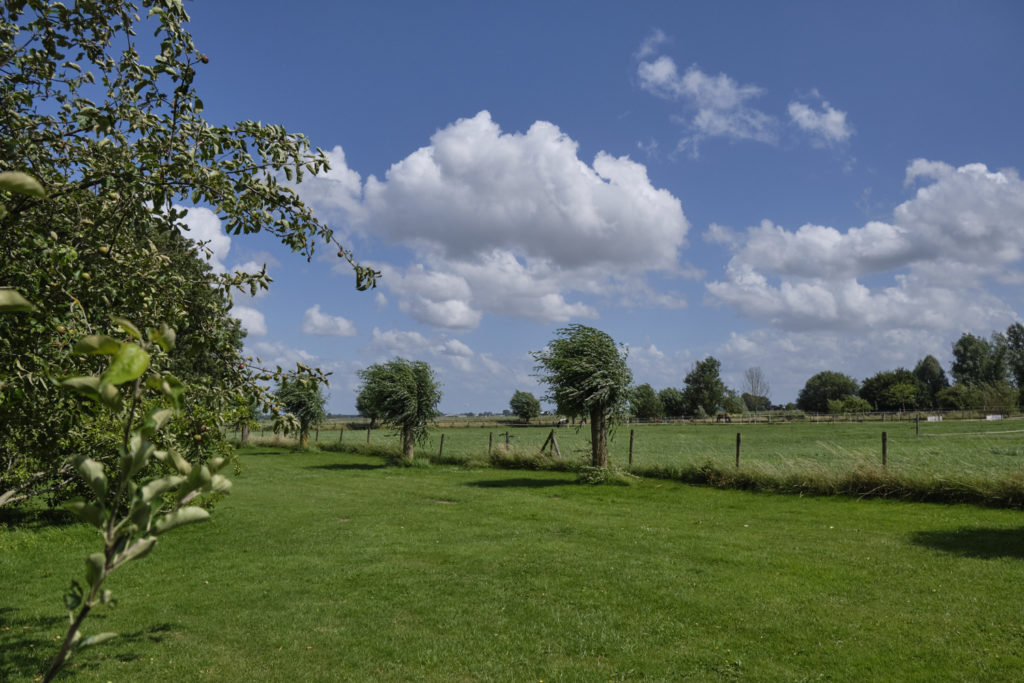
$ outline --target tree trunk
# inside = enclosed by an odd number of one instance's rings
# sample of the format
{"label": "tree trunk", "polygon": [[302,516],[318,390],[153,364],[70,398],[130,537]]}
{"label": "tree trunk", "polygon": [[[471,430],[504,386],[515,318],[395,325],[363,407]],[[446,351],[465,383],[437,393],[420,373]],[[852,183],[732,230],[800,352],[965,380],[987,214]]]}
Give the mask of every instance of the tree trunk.
{"label": "tree trunk", "polygon": [[407,462],[412,462],[414,458],[414,442],[415,442],[413,430],[408,428],[402,430],[402,439],[403,457]]}
{"label": "tree trunk", "polygon": [[608,464],[607,435],[607,419],[602,409],[598,408],[591,411],[590,419],[592,447],[592,466],[602,468],[606,468]]}
{"label": "tree trunk", "polygon": [[240,443],[241,447],[247,445],[249,437],[250,428],[248,423],[243,422],[241,426]]}
{"label": "tree trunk", "polygon": [[300,429],[300,444],[299,442],[300,447],[306,447],[308,443],[308,428]]}

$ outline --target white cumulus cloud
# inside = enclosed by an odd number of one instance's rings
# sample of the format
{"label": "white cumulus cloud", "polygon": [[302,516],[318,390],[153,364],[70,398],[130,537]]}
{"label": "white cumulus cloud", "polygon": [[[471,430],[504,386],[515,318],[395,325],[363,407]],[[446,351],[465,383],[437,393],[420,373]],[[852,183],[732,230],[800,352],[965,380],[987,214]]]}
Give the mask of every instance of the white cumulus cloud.
{"label": "white cumulus cloud", "polygon": [[239,320],[242,326],[247,332],[250,337],[257,336],[266,336],[268,331],[264,315],[259,311],[250,307],[237,305],[232,308],[232,316]]}
{"label": "white cumulus cloud", "polygon": [[[398,307],[422,323],[465,331],[479,326],[483,313],[525,317],[550,323],[597,315],[592,305],[570,299],[572,291],[602,295],[610,289],[615,277],[641,277],[650,271],[676,272],[689,225],[676,196],[652,185],[644,165],[600,151],[589,165],[578,157],[578,144],[551,122],[537,121],[524,133],[504,133],[486,110],[436,131],[429,143],[391,166],[382,180],[369,175],[362,189],[362,201],[347,216],[353,228],[413,248],[417,263],[404,269],[376,264],[385,274],[381,284],[398,297]],[[338,147],[337,190],[344,197],[329,206],[337,208],[356,196],[354,177],[342,171],[343,156]],[[307,198],[316,206],[325,200],[316,193]]]}
{"label": "white cumulus cloud", "polygon": [[320,305],[317,304],[306,310],[303,316],[302,329],[303,333],[330,336],[352,336],[356,335],[356,329],[352,322],[343,317],[326,314],[321,312]]}
{"label": "white cumulus cloud", "polygon": [[730,246],[733,252],[723,279],[706,284],[710,295],[751,319],[787,330],[915,330],[985,329],[1003,326],[1014,316],[1012,307],[987,288],[988,279],[1012,283],[1024,259],[1024,184],[1014,170],[991,171],[981,163],[958,167],[917,159],[907,169],[908,183],[924,182],[913,197],[895,208],[891,222],[874,221],[845,231],[809,224],[792,231],[765,221],[733,239],[724,239],[718,226],[711,229],[710,239]]}
{"label": "white cumulus cloud", "polygon": [[413,331],[407,331],[393,330],[383,331],[375,327],[372,332],[373,347],[374,351],[382,351],[384,355],[394,355],[414,357],[430,346],[428,340],[420,333]]}
{"label": "white cumulus cloud", "polygon": [[187,207],[176,205],[172,208],[179,211],[187,209],[187,214],[181,221],[185,226],[184,235],[200,246],[200,253],[210,264],[215,273],[226,273],[224,262],[230,250],[231,238],[224,233],[220,219],[214,212],[209,209],[201,207]]}

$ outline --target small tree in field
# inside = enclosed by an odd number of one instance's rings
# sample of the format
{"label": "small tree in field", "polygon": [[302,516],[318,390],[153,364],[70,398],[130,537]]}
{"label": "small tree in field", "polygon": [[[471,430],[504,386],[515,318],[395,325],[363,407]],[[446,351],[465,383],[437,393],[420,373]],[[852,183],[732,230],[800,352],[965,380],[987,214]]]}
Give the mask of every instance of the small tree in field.
{"label": "small tree in field", "polygon": [[530,353],[536,361],[541,380],[550,387],[548,398],[572,414],[589,415],[591,432],[592,463],[594,467],[607,467],[607,434],[609,425],[622,411],[628,399],[632,375],[626,363],[626,357],[608,334],[580,324],[558,329],[558,336],[543,350]]}
{"label": "small tree in field", "polygon": [[309,430],[318,426],[323,420],[325,416],[325,401],[320,384],[311,377],[299,376],[283,378],[275,395],[277,399],[286,412],[294,416],[298,424],[300,446],[305,447],[308,443]]}
{"label": "small tree in field", "polygon": [[531,393],[517,390],[513,395],[510,401],[510,408],[515,415],[528,424],[530,419],[540,416],[540,401]]}
{"label": "small tree in field", "polygon": [[696,362],[684,380],[686,385],[683,391],[687,412],[692,415],[704,414],[713,415],[723,403],[727,389],[719,376],[720,362],[712,356],[707,356],[704,360]]}
{"label": "small tree in field", "polygon": [[386,425],[390,425],[399,430],[402,440],[402,454],[405,461],[413,461],[415,444],[426,441],[428,424],[441,413],[436,409],[441,397],[440,387],[428,363],[421,361],[410,361],[399,357],[386,363],[372,365],[357,372],[364,384],[359,396],[364,398],[371,411]]}

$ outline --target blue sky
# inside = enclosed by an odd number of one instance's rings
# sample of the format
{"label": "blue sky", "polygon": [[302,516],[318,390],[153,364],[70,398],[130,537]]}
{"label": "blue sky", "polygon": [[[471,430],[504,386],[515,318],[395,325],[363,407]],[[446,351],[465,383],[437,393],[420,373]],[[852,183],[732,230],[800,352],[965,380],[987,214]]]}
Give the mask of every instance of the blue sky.
{"label": "blue sky", "polygon": [[[268,363],[308,362],[333,372],[329,410],[353,412],[358,368],[399,355],[431,362],[443,384],[445,412],[501,411],[516,389],[540,393],[530,356],[567,323],[592,324],[626,346],[637,383],[680,387],[692,363],[711,354],[721,361],[724,381],[740,391],[746,368],[762,367],[775,402],[792,401],[808,377],[827,368],[862,378],[934,355],[948,367],[951,343],[964,331],[987,335],[1021,319],[1024,308],[1024,186],[1016,171],[1023,163],[1024,4],[1014,2],[705,2],[516,2],[246,3],[209,0],[189,5],[196,44],[211,58],[196,81],[211,122],[257,119],[303,133],[332,156],[332,171],[297,188],[363,260],[385,272],[377,292],[357,293],[350,270],[325,250],[310,263],[261,236],[215,239],[218,268],[248,268],[266,263],[275,283],[263,297],[236,300],[236,311],[249,330],[248,347]],[[189,218],[197,236],[214,237],[220,225],[208,212],[195,208]]]}

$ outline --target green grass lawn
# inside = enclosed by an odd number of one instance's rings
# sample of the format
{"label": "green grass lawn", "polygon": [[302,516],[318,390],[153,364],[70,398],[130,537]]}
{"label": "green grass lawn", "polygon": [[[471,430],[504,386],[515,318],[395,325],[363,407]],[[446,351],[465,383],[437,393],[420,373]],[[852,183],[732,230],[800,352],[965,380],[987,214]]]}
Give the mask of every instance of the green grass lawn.
{"label": "green grass lawn", "polygon": [[[433,467],[388,468],[377,459],[342,453],[287,453],[253,448],[242,454],[244,473],[235,478],[235,491],[216,508],[213,522],[170,532],[149,557],[115,574],[108,583],[119,605],[97,608],[86,632],[118,631],[123,637],[80,654],[64,678],[101,681],[510,680],[924,680],[1019,680],[1024,662],[1021,586],[1024,582],[1024,524],[1018,511],[872,500],[783,496],[694,487],[648,479],[627,487],[577,485],[569,473]],[[0,538],[0,680],[30,680],[41,674],[67,624],[59,597],[99,540],[82,524],[48,525],[8,518]]]}

